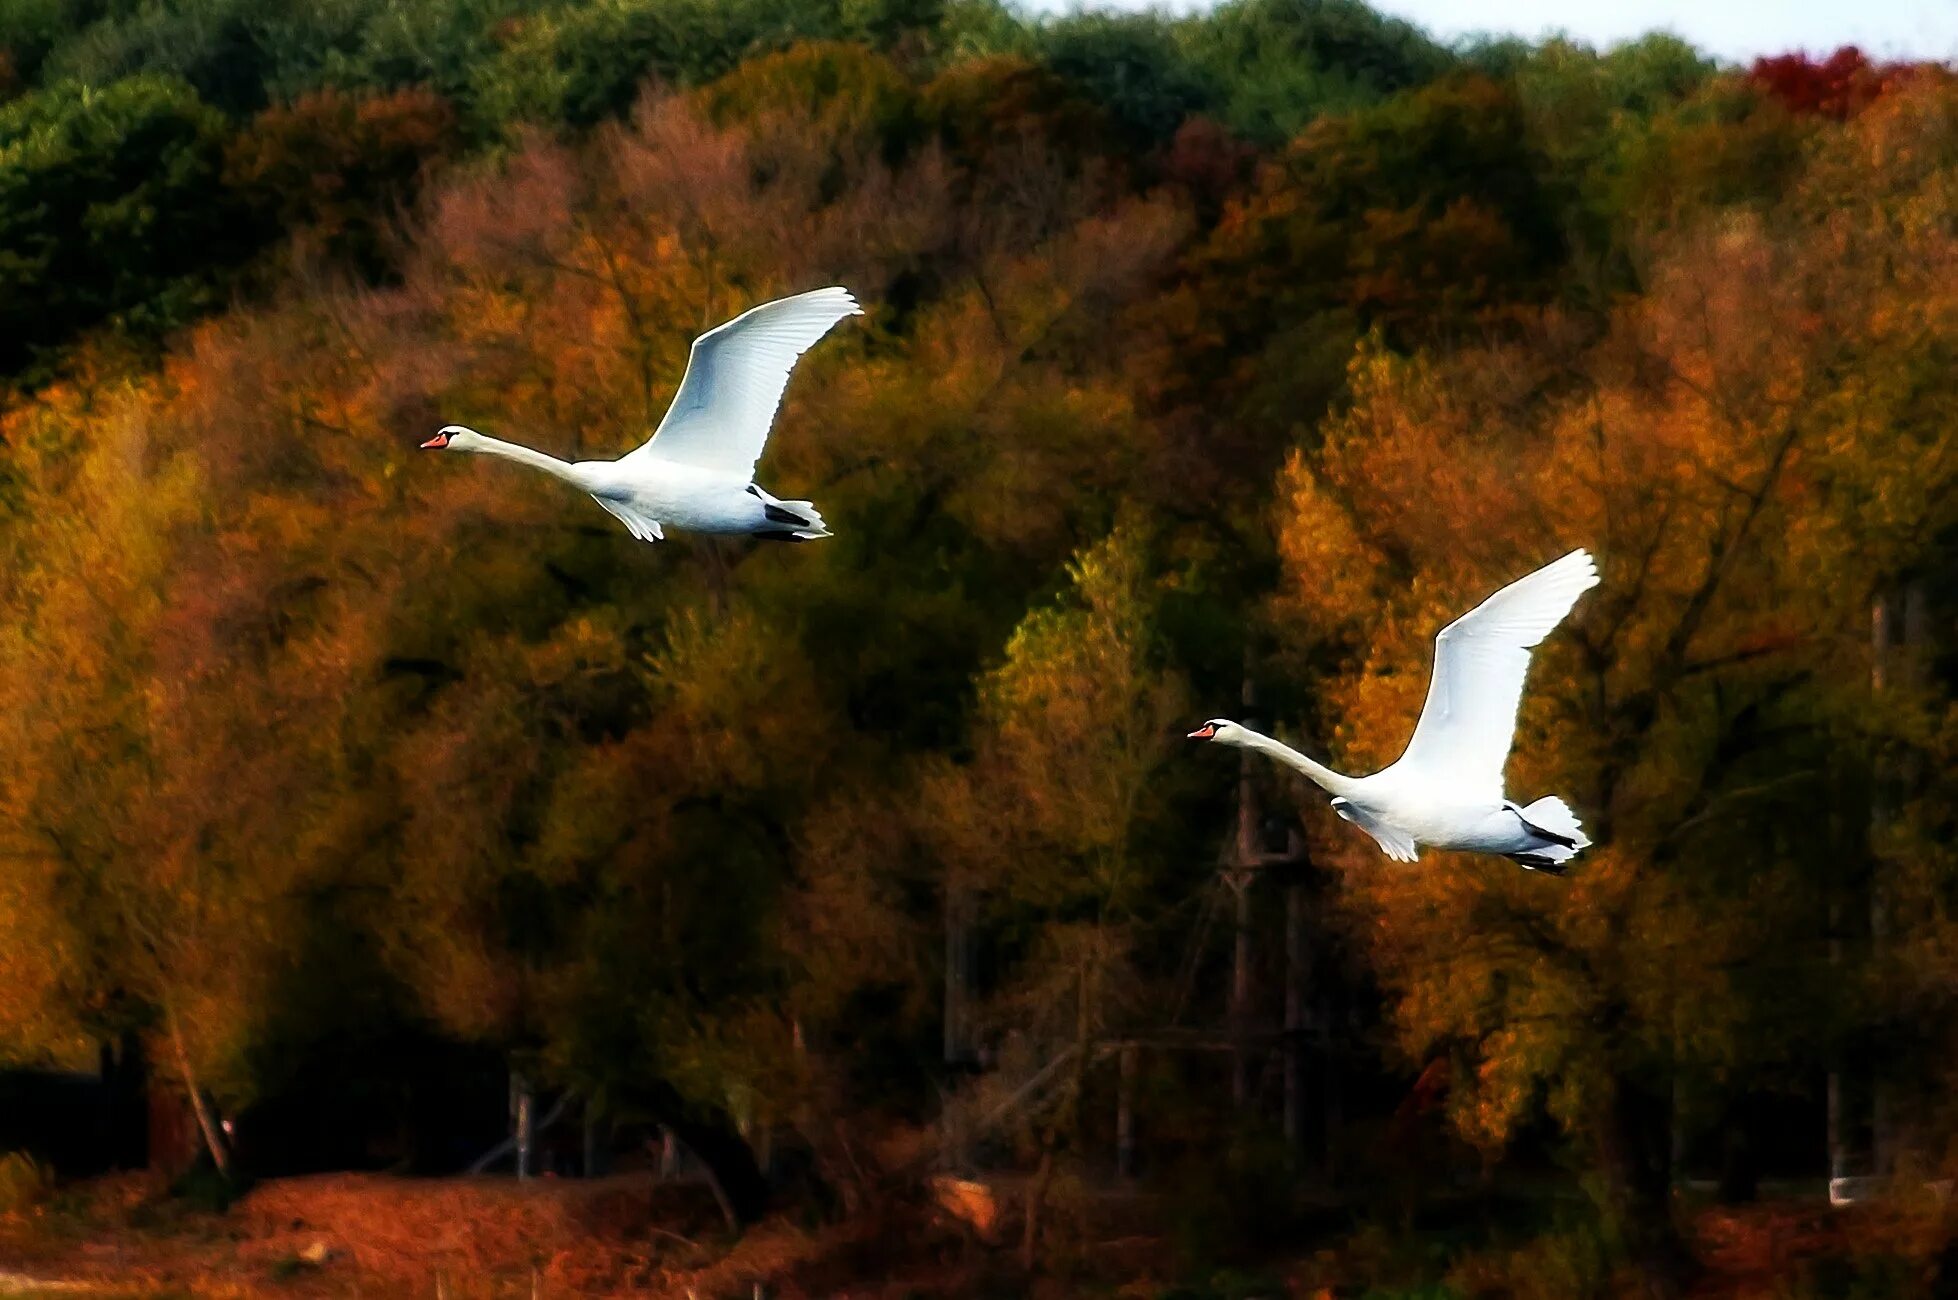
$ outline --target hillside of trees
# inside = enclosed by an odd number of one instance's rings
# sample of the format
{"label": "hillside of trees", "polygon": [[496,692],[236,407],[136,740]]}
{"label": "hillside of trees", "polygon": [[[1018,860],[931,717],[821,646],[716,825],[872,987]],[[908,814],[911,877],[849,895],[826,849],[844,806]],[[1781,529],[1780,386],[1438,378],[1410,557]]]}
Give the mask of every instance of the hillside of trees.
{"label": "hillside of trees", "polygon": [[[420,1122],[493,1080],[613,1154],[663,1129],[711,1171],[731,1215],[873,1216],[945,1173],[1010,1186],[1014,1265],[1044,1277],[1071,1266],[1114,1188],[1140,1191],[1198,1274],[1360,1223],[1407,1224],[1430,1194],[1528,1200],[1513,1276],[1453,1273],[1452,1294],[1678,1294],[1700,1271],[1683,1198],[1753,1201],[1766,1183],[1876,1174],[1910,1188],[1958,1173],[1958,802],[1958,74],[1799,52],[1729,69],[1664,35],[1602,52],[1563,42],[1445,46],[1352,0],[1233,0],[1206,14],[1033,18],[978,0],[10,0],[0,29],[0,1061],[54,1070],[134,1051],[231,1181],[351,1164],[454,1173],[494,1141],[435,1140]],[[1241,716],[1347,771],[1390,762],[1421,706],[1435,631],[1497,586],[1578,545],[1596,553],[1604,580],[1535,659],[1510,789],[1566,795],[1598,842],[1561,880],[1445,853],[1397,865],[1281,772],[1182,739],[1203,717]],[[698,332],[761,300],[835,283],[866,306],[797,367],[760,481],[821,504],[836,537],[797,548],[686,536],[645,546],[561,484],[415,450],[451,420],[569,457],[623,454],[659,420]]]}

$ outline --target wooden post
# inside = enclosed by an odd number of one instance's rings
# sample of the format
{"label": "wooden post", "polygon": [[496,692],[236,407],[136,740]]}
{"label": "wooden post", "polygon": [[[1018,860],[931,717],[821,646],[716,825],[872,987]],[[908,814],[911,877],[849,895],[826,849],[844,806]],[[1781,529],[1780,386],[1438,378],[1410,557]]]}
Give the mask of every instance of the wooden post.
{"label": "wooden post", "polygon": [[948,881],[945,890],[945,977],[943,1007],[943,1059],[947,1065],[964,1065],[972,1060],[970,989],[972,974],[971,928],[973,901],[970,890],[957,882]]}
{"label": "wooden post", "polygon": [[1243,1110],[1251,1100],[1252,1053],[1249,1044],[1251,949],[1251,872],[1233,872],[1232,886],[1235,897],[1235,944],[1229,1016],[1232,1043],[1232,1098],[1234,1109]]}
{"label": "wooden post", "polygon": [[[1899,601],[1878,600],[1873,607],[1872,630],[1873,686],[1879,693],[1894,684],[1910,690],[1920,685],[1928,642],[1928,604],[1923,581],[1914,579],[1905,584]],[[1871,1120],[1872,1173],[1887,1177],[1895,1172],[1905,1124],[1888,1071],[1889,1062],[1880,1056],[1872,1062]],[[1879,764],[1871,828],[1878,839],[1889,831],[1904,800],[1911,794],[1917,773],[1908,753]],[[1880,963],[1892,936],[1893,918],[1885,851],[1880,845],[1873,856],[1870,904],[1871,960]]]}
{"label": "wooden post", "polygon": [[1284,1137],[1295,1159],[1302,1161],[1305,1154],[1304,1126],[1306,1034],[1306,1004],[1309,958],[1305,929],[1305,900],[1303,886],[1294,879],[1285,888],[1285,934],[1286,968],[1284,1019]]}
{"label": "wooden post", "polygon": [[1340,1173],[1336,1161],[1338,1133],[1342,1123],[1341,1084],[1336,1055],[1331,1048],[1337,1022],[1335,1014],[1338,1008],[1330,991],[1318,997],[1319,1021],[1325,1027],[1328,1049],[1321,1054],[1321,1168],[1327,1180],[1336,1180]]}
{"label": "wooden post", "polygon": [[1131,1042],[1122,1045],[1119,1052],[1116,1129],[1116,1160],[1118,1177],[1131,1178],[1135,1175],[1134,1091],[1137,1068],[1137,1045]]}
{"label": "wooden post", "polygon": [[[1831,1181],[1847,1176],[1848,1159],[1844,1089],[1840,1060],[1833,1060],[1825,1077],[1826,1109],[1825,1113],[1828,1177]],[[1828,911],[1829,938],[1828,943],[1829,965],[1836,970],[1838,980],[1843,961],[1842,912],[1840,899],[1831,899]]]}
{"label": "wooden post", "polygon": [[532,1173],[534,1150],[534,1100],[528,1079],[513,1071],[511,1075],[512,1105],[515,1128],[516,1148],[516,1173],[519,1180],[528,1180]]}
{"label": "wooden post", "polygon": [[603,1122],[595,1106],[588,1099],[583,1108],[583,1169],[585,1177],[594,1178],[604,1174],[605,1154],[601,1140]]}
{"label": "wooden post", "polygon": [[[973,900],[970,890],[960,881],[947,877],[944,894],[944,980],[942,1018],[943,1061],[954,1073],[971,1063],[976,1053],[971,1037],[970,995],[972,971],[971,930]],[[961,1110],[953,1099],[957,1081],[955,1077],[947,1081],[941,1113],[940,1166],[960,1170],[968,1164],[967,1135]]]}
{"label": "wooden post", "polygon": [[[1232,981],[1228,1017],[1234,1045],[1232,1056],[1232,1099],[1234,1108],[1242,1111],[1251,1101],[1252,1060],[1249,1045],[1253,949],[1251,889],[1259,861],[1258,820],[1250,750],[1240,750],[1237,804],[1237,820],[1234,850],[1227,878],[1235,894],[1235,919]],[[1242,684],[1240,718],[1253,725],[1257,691],[1249,674],[1248,668]]]}

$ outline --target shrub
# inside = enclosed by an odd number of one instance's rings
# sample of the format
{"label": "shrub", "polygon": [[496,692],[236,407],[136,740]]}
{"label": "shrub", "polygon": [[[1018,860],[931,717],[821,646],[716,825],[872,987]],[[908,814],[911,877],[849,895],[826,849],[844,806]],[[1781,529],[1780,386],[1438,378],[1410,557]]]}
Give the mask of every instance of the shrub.
{"label": "shrub", "polygon": [[0,1214],[16,1212],[30,1207],[44,1198],[53,1186],[53,1171],[22,1152],[0,1153]]}

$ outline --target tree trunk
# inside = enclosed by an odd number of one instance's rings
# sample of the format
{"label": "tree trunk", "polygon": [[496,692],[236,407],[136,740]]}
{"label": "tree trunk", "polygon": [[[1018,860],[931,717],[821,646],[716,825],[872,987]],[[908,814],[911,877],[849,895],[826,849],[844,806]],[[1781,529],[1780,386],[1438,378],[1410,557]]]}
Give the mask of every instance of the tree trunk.
{"label": "tree trunk", "polygon": [[972,891],[960,884],[948,882],[944,900],[945,940],[945,977],[943,1007],[943,1060],[948,1066],[968,1065],[974,1056],[971,1032],[970,989],[972,974],[971,930],[973,907]]}
{"label": "tree trunk", "polygon": [[[1825,1123],[1828,1171],[1827,1176],[1831,1183],[1847,1174],[1848,1155],[1843,1073],[1840,1058],[1841,1049],[1839,1045],[1833,1049],[1831,1062],[1825,1079],[1826,1095]],[[1840,899],[1832,899],[1829,904],[1828,919],[1829,934],[1828,957],[1834,978],[1840,980],[1844,946],[1842,934],[1843,917]]]}
{"label": "tree trunk", "polygon": [[181,1077],[189,1094],[192,1108],[208,1150],[219,1173],[229,1180],[232,1173],[229,1150],[222,1131],[197,1080],[175,1009],[165,1004],[166,1020],[173,1050],[176,1056]]}
{"label": "tree trunk", "polygon": [[1134,1090],[1137,1070],[1138,1047],[1133,1042],[1122,1045],[1119,1054],[1116,1129],[1116,1164],[1118,1177],[1131,1178],[1135,1175]]}
{"label": "tree trunk", "polygon": [[1619,1225],[1631,1259],[1643,1276],[1645,1294],[1653,1300],[1672,1300],[1681,1295],[1695,1265],[1672,1216],[1670,1198],[1670,1161],[1671,1129],[1668,1100],[1621,1078],[1600,1121],[1598,1164],[1606,1178],[1606,1210]]}
{"label": "tree trunk", "polygon": [[1286,969],[1284,1017],[1284,1135],[1294,1160],[1303,1166],[1307,1154],[1305,1135],[1306,1002],[1309,965],[1305,926],[1305,900],[1303,887],[1294,881],[1285,888],[1285,935]]}
{"label": "tree trunk", "polygon": [[1251,871],[1234,872],[1235,916],[1235,941],[1229,1018],[1232,1041],[1232,1102],[1235,1110],[1242,1111],[1251,1103],[1252,1050],[1249,1043],[1252,946],[1252,930],[1251,887],[1254,877]]}
{"label": "tree trunk", "polygon": [[[1232,1043],[1232,1100],[1234,1109],[1241,1111],[1251,1102],[1252,1055],[1249,1044],[1251,1006],[1253,917],[1250,895],[1259,864],[1258,814],[1250,750],[1240,749],[1236,828],[1228,881],[1235,895],[1233,964],[1228,1017]],[[1246,673],[1241,687],[1242,719],[1255,717],[1256,690],[1248,672],[1248,651]]]}
{"label": "tree trunk", "polygon": [[[972,964],[971,932],[974,909],[972,890],[948,877],[943,903],[944,915],[943,1061],[948,1068],[947,1095],[954,1091],[960,1075],[972,1066],[976,1055],[972,1038],[971,996]],[[969,1155],[965,1118],[959,1106],[947,1104],[941,1107],[940,1165],[955,1171],[966,1167]]]}
{"label": "tree trunk", "polygon": [[[1881,963],[1889,932],[1883,842],[1894,819],[1898,776],[1893,756],[1879,753],[1874,774],[1870,829],[1872,845],[1869,901],[1870,960],[1873,965]],[[1892,630],[1897,615],[1896,603],[1879,594],[1872,602],[1871,679],[1872,693],[1881,697],[1892,684],[1894,652]],[[1889,1174],[1887,1091],[1884,1080],[1884,1063],[1873,1055],[1870,1059],[1870,1174],[1880,1176]]]}
{"label": "tree trunk", "polygon": [[583,1171],[585,1178],[596,1178],[604,1172],[605,1152],[602,1138],[605,1126],[604,1121],[593,1104],[588,1101],[583,1108],[582,1138]]}
{"label": "tree trunk", "polygon": [[514,1071],[510,1075],[511,1107],[514,1130],[517,1179],[524,1181],[531,1177],[534,1152],[535,1132],[534,1095],[528,1080]]}
{"label": "tree trunk", "polygon": [[1022,1267],[1031,1274],[1038,1260],[1038,1250],[1044,1204],[1053,1177],[1054,1159],[1053,1143],[1049,1141],[1045,1145],[1034,1177],[1029,1184],[1025,1200],[1021,1258]]}
{"label": "tree trunk", "polygon": [[1341,1024],[1340,1015],[1345,1008],[1333,992],[1327,992],[1317,1000],[1320,1024],[1325,1027],[1325,1046],[1320,1056],[1321,1106],[1318,1135],[1321,1146],[1321,1170],[1328,1182],[1336,1183],[1341,1176],[1339,1136],[1343,1127],[1342,1098],[1342,1080],[1335,1036]]}
{"label": "tree trunk", "polygon": [[733,1229],[758,1222],[768,1206],[769,1190],[752,1148],[740,1136],[726,1113],[712,1106],[690,1106],[672,1086],[657,1081],[634,1088],[630,1096],[617,1099],[619,1107],[641,1109],[668,1132],[704,1167]]}

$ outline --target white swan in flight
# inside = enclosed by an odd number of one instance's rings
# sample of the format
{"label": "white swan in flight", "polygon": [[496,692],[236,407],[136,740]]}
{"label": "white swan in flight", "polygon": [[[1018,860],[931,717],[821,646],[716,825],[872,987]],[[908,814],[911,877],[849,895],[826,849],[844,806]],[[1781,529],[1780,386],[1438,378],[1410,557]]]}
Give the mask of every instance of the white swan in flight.
{"label": "white swan in flight", "polygon": [[779,500],[755,484],[752,477],[795,361],[842,319],[862,312],[853,296],[841,287],[829,287],[762,304],[696,338],[678,391],[651,439],[616,461],[566,461],[456,425],[445,426],[421,447],[496,455],[539,469],[585,490],[638,540],[662,540],[665,525],[702,533],[751,535],[763,539],[799,542],[831,535],[812,502]]}
{"label": "white swan in flight", "polygon": [[1592,557],[1580,548],[1500,590],[1439,633],[1429,693],[1412,737],[1399,760],[1371,776],[1355,778],[1339,774],[1273,739],[1226,719],[1211,719],[1189,736],[1260,751],[1298,770],[1330,794],[1335,812],[1366,830],[1391,860],[1414,862],[1419,846],[1503,855],[1529,869],[1562,875],[1571,859],[1590,843],[1573,813],[1554,795],[1522,807],[1504,797],[1504,770],[1532,649],[1559,624],[1582,594],[1600,581]]}

